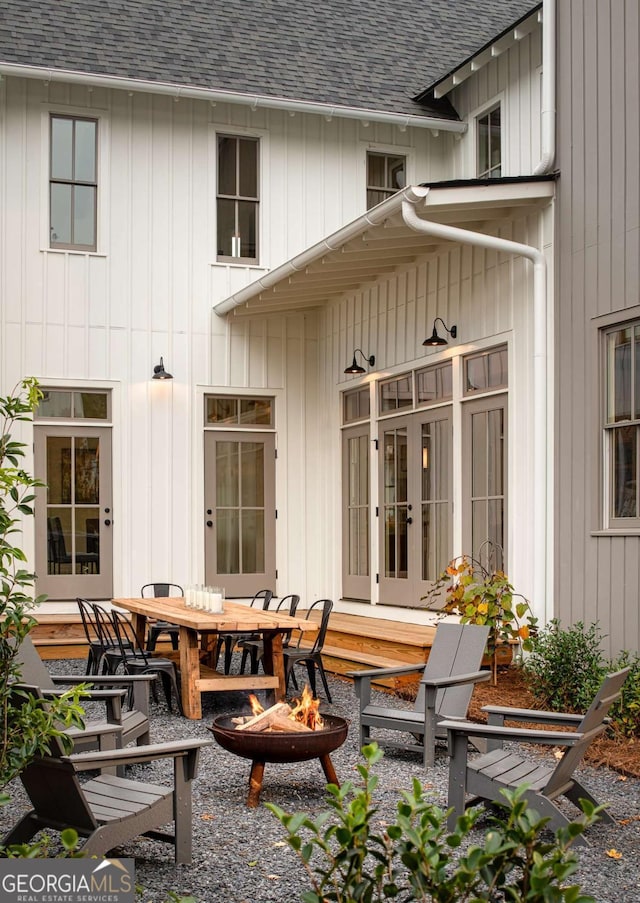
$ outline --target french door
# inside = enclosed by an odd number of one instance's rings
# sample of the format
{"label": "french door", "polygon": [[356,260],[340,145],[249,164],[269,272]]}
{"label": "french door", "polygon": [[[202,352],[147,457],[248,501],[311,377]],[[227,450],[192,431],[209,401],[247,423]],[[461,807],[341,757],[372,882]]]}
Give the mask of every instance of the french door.
{"label": "french door", "polygon": [[37,592],[47,594],[52,600],[71,600],[78,596],[102,599],[113,595],[112,526],[112,500],[111,429],[104,427],[66,425],[52,426],[39,425],[34,428],[35,446],[35,475],[47,485],[37,490],[35,511]]}
{"label": "french door", "polygon": [[227,597],[253,595],[258,589],[267,588],[275,590],[276,571],[275,556],[275,434],[264,432],[220,430],[205,432],[205,577],[207,584],[224,586]]}
{"label": "french door", "polygon": [[450,406],[389,419],[381,423],[379,450],[379,474],[380,602],[389,604],[420,607],[426,604],[421,600],[451,558],[452,534],[452,420]]}

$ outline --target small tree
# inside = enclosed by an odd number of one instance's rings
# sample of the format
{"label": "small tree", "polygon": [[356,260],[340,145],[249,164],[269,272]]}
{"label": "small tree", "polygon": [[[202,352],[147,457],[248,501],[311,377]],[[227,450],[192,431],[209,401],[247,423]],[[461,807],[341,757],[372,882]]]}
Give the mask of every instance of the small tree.
{"label": "small tree", "polygon": [[35,488],[44,485],[19,466],[25,455],[25,444],[15,440],[12,435],[13,426],[20,421],[29,421],[42,394],[35,379],[27,378],[6,397],[0,397],[0,716],[2,721],[0,743],[0,791],[38,754],[48,749],[49,738],[59,736],[65,747],[70,748],[72,744],[62,729],[71,725],[82,726],[82,711],[78,701],[84,687],[79,687],[45,704],[28,697],[21,698],[14,687],[20,676],[18,653],[20,644],[36,623],[32,613],[45,597],[33,595],[35,576],[26,566],[26,555],[18,543],[22,532],[22,517],[34,516]]}

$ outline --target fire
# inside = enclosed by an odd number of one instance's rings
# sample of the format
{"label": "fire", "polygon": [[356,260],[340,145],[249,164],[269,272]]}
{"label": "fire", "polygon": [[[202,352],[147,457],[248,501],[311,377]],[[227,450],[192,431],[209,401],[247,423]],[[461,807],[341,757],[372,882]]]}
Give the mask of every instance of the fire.
{"label": "fire", "polygon": [[264,710],[264,709],[257,697],[253,694],[249,694],[249,701],[253,715],[261,714]]}
{"label": "fire", "polygon": [[292,700],[294,704],[289,718],[296,721],[300,722],[313,730],[322,730],[325,725],[319,713],[319,700],[313,698],[311,691],[306,684],[300,698]]}

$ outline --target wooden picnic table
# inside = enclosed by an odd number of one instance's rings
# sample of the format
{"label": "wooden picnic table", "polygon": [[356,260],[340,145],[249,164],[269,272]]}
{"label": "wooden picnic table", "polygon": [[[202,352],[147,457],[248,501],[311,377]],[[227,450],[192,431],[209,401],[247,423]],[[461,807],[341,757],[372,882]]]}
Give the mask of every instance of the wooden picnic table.
{"label": "wooden picnic table", "polygon": [[[185,716],[192,719],[202,718],[201,692],[267,689],[269,704],[285,699],[286,688],[282,639],[282,633],[294,629],[306,632],[317,632],[318,624],[300,617],[291,617],[281,612],[258,609],[227,600],[221,613],[200,610],[186,607],[184,598],[113,598],[113,605],[131,612],[133,625],[139,642],[144,648],[147,618],[168,621],[179,626],[179,657],[182,703]],[[215,653],[218,635],[232,632],[261,633],[264,643],[263,674],[233,675],[220,673],[215,668]]]}

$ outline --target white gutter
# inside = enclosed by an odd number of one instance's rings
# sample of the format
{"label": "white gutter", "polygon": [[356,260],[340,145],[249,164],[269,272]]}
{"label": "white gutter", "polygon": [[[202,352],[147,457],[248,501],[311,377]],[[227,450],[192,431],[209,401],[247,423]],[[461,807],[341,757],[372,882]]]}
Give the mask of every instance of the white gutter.
{"label": "white gutter", "polygon": [[543,45],[542,75],[541,144],[541,159],[533,171],[534,175],[547,174],[551,169],[555,161],[556,147],[556,110],[555,105],[556,83],[556,0],[544,0],[543,5],[542,39]]}
{"label": "white gutter", "polygon": [[[532,600],[536,606],[542,604],[545,622],[552,617],[552,595],[547,586],[547,464],[547,327],[547,264],[543,253],[535,247],[490,235],[422,219],[416,212],[415,202],[402,204],[402,214],[404,222],[415,231],[458,243],[474,245],[509,254],[523,256],[533,262],[533,318],[534,324],[533,347],[533,459],[534,492],[533,505],[533,561]],[[414,195],[420,194],[426,199],[429,188],[414,188]]]}
{"label": "white gutter", "polygon": [[218,316],[223,316],[233,309],[249,301],[262,291],[267,290],[282,280],[303,270],[326,253],[337,250],[368,227],[378,225],[386,219],[400,212],[404,203],[411,205],[415,204],[426,196],[423,189],[409,186],[369,210],[363,215],[290,260],[265,274],[242,289],[212,307]]}
{"label": "white gutter", "polygon": [[463,134],[467,129],[467,124],[456,120],[358,108],[255,94],[241,93],[141,79],[127,78],[62,69],[20,65],[0,61],[0,75],[38,79],[48,82],[54,81],[76,83],[101,88],[166,95],[175,99],[186,98],[216,103],[228,103],[248,106],[255,111],[257,107],[320,115],[328,119],[333,117],[355,119],[364,122],[382,122],[397,125],[402,131],[408,127],[425,128]]}

